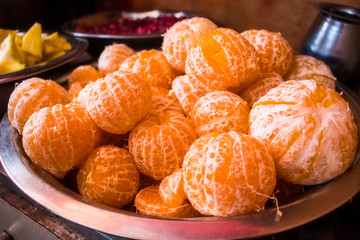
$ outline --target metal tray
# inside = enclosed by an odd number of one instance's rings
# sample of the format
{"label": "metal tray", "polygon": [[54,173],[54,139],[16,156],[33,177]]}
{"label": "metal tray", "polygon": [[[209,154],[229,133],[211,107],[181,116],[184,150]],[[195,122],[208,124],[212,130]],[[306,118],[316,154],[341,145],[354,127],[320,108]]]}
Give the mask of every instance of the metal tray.
{"label": "metal tray", "polygon": [[101,23],[109,23],[121,18],[140,19],[148,17],[153,17],[155,18],[164,15],[172,15],[178,17],[183,16],[189,18],[195,16],[195,14],[181,11],[166,10],[162,10],[154,9],[156,10],[142,11],[122,11],[118,10],[102,12],[92,14],[68,21],[61,26],[61,32],[67,35],[87,39],[89,42],[89,46],[88,51],[94,58],[98,58],[100,53],[104,50],[105,46],[115,43],[123,43],[137,50],[156,48],[160,48],[162,41],[162,36],[165,32],[160,32],[145,34],[96,34],[77,32],[75,27],[79,24],[83,24],[91,26]]}
{"label": "metal tray", "polygon": [[[344,174],[325,184],[314,186],[289,203],[279,206],[283,216],[276,220],[276,208],[270,208],[257,212],[241,216],[227,217],[204,217],[181,219],[162,218],[142,215],[132,212],[92,203],[83,200],[80,195],[67,188],[49,174],[33,164],[26,155],[22,148],[21,137],[11,126],[6,114],[0,123],[0,152],[1,162],[8,175],[21,190],[31,198],[52,212],[63,218],[107,234],[138,239],[226,239],[259,237],[284,231],[304,224],[322,216],[334,210],[349,200],[360,191],[360,165],[359,160],[360,156],[359,147],[353,165]],[[356,124],[360,130],[360,98],[342,84],[337,82],[337,89],[348,102],[353,112]]]}

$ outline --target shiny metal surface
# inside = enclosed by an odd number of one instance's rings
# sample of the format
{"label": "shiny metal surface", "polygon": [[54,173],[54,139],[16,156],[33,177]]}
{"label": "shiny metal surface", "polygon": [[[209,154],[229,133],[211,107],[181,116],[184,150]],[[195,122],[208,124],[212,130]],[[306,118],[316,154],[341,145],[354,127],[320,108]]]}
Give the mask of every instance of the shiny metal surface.
{"label": "shiny metal surface", "polygon": [[65,37],[72,47],[72,49],[61,56],[45,63],[40,64],[17,71],[5,74],[0,75],[0,84],[23,79],[40,74],[41,73],[46,72],[70,62],[78,57],[85,52],[88,46],[88,43],[86,39],[76,38],[68,36],[62,36]]}
{"label": "shiny metal surface", "polygon": [[317,16],[304,40],[301,52],[303,54],[310,55],[322,60],[329,65],[335,76],[342,81],[346,83],[351,81],[360,76],[360,9],[337,4],[323,3],[315,3],[314,6],[319,12],[318,16]]}
{"label": "shiny metal surface", "polygon": [[[264,236],[299,226],[322,216],[337,208],[349,200],[360,191],[360,165],[359,161],[360,155],[359,146],[353,166],[339,177],[327,183],[313,187],[290,203],[280,206],[282,217],[276,221],[276,209],[270,208],[263,211],[235,217],[204,217],[184,219],[174,219],[145,216],[136,213],[87,202],[78,195],[62,185],[54,178],[47,173],[31,163],[24,152],[21,145],[21,136],[13,130],[6,115],[2,120],[0,127],[0,153],[1,161],[8,175],[17,186],[26,194],[40,204],[61,217],[96,230],[113,235],[131,238],[142,239],[236,239]],[[337,89],[348,102],[353,112],[356,123],[360,130],[360,99],[341,83],[337,83]]]}
{"label": "shiny metal surface", "polygon": [[36,222],[28,216],[24,214],[4,200],[0,198],[0,213],[1,211],[0,230],[2,231],[0,234],[0,240],[14,240],[18,239],[35,240],[41,239],[52,240],[58,240],[58,237]]}

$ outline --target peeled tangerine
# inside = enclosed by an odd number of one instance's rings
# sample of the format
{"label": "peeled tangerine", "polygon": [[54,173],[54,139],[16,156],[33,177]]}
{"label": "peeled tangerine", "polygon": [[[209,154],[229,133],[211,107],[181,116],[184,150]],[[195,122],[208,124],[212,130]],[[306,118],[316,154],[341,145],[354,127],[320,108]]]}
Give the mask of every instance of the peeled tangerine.
{"label": "peeled tangerine", "polygon": [[211,90],[199,82],[198,81],[194,76],[188,75],[183,75],[175,78],[172,83],[172,89],[170,94],[174,94],[179,101],[185,113],[189,116],[190,113],[194,105],[200,97],[211,91]]}
{"label": "peeled tangerine", "polygon": [[135,160],[137,166],[140,172],[157,180],[161,180],[181,167],[185,155],[190,146],[197,136],[189,120],[183,115],[176,113],[164,111],[158,114],[150,114],[143,119],[130,133],[128,147]]}
{"label": "peeled tangerine", "polygon": [[43,168],[58,178],[63,178],[69,170],[80,166],[94,147],[98,145],[100,138],[100,130],[92,120],[84,107],[76,102],[66,105],[58,104],[51,107],[44,108],[32,115],[26,123],[23,132],[23,146],[26,153],[35,164]]}
{"label": "peeled tangerine", "polygon": [[56,104],[67,104],[71,102],[71,98],[67,91],[61,86],[55,82],[50,80],[43,80],[43,79],[34,77],[23,81],[18,85],[16,86],[15,90],[11,93],[8,104],[8,116],[11,123],[14,128],[18,130],[21,135],[26,122],[31,115],[36,112],[45,107],[52,106]]}
{"label": "peeled tangerine", "polygon": [[190,114],[190,117],[199,136],[201,136],[214,131],[220,132],[237,131],[244,133],[248,133],[248,117],[250,110],[246,101],[237,95],[227,91],[213,91],[201,97],[195,104]]}
{"label": "peeled tangerine", "polygon": [[269,197],[272,193],[276,183],[276,172],[273,159],[270,154],[266,146],[259,140],[251,136],[233,131],[225,133],[212,132],[197,139],[191,146],[185,157],[183,165],[183,176],[185,193],[194,208],[204,215],[227,216],[245,214],[249,212],[262,209]]}
{"label": "peeled tangerine", "polygon": [[99,127],[106,131],[117,134],[123,134],[134,128],[137,122],[141,120],[151,109],[152,105],[151,94],[151,89],[149,83],[140,78],[137,74],[131,72],[119,70],[110,74],[103,78],[89,84],[80,92],[78,98],[81,103],[85,105],[91,117]]}
{"label": "peeled tangerine", "polygon": [[155,112],[159,113],[163,111],[169,111],[182,114],[185,115],[185,113],[178,100],[175,95],[171,95],[169,90],[164,88],[158,87],[153,87],[151,88],[152,92],[152,102],[153,108],[152,106],[151,112]]}
{"label": "peeled tangerine", "polygon": [[242,32],[241,35],[247,39],[255,48],[260,58],[261,64],[261,73],[274,72],[284,76],[288,70],[292,61],[293,54],[292,49],[287,40],[278,33],[274,32],[270,32],[266,30],[261,30],[253,29]]}
{"label": "peeled tangerine", "polygon": [[253,82],[260,77],[260,60],[255,48],[249,43],[249,41],[237,32],[231,29],[225,28],[218,28],[205,35],[191,50],[186,60],[186,66],[185,71],[187,75],[192,75],[204,85],[213,90],[226,90],[229,88],[236,88],[240,90]]}
{"label": "peeled tangerine", "polygon": [[122,62],[119,69],[123,70],[127,70],[138,74],[143,79],[149,82],[151,86],[156,87],[161,87],[169,90],[172,81],[175,77],[175,71],[166,59],[166,58],[162,52],[157,50],[151,49],[153,50],[143,50],[129,57]]}
{"label": "peeled tangerine", "polygon": [[332,73],[331,68],[322,61],[315,58],[311,56],[303,55],[297,55],[293,57],[293,60],[289,70],[284,77],[285,80],[302,80],[311,79],[316,81],[331,89],[335,90],[335,81],[336,79]]}
{"label": "peeled tangerine", "polygon": [[243,91],[239,93],[240,97],[247,101],[250,108],[258,99],[259,99],[267,93],[268,91],[284,82],[284,81],[280,74],[276,73],[272,72],[274,73],[266,73],[262,74],[262,77],[257,80],[248,87]]}
{"label": "peeled tangerine", "polygon": [[104,76],[108,74],[118,70],[122,62],[128,57],[136,53],[135,52],[132,48],[131,48],[124,44],[117,44],[115,43],[106,47],[100,55],[98,61],[98,68],[101,74]]}
{"label": "peeled tangerine", "polygon": [[93,82],[102,77],[102,76],[99,71],[94,68],[93,66],[89,65],[83,65],[76,67],[71,73],[68,80],[69,92],[72,97],[75,98],[81,90],[81,89],[85,87],[88,83]]}
{"label": "peeled tangerine", "polygon": [[134,199],[140,184],[140,176],[135,164],[134,160],[130,153],[125,149],[109,145],[105,145],[97,148],[92,151],[85,162],[81,166],[77,176],[78,189],[83,197],[92,201],[107,205],[114,207],[120,208],[131,202]]}
{"label": "peeled tangerine", "polygon": [[306,80],[298,81],[294,80],[286,82],[271,90],[256,102],[250,112],[249,123],[249,131],[251,135],[263,140],[267,144],[274,159],[279,177],[290,183],[306,185],[320,184],[330,180],[342,174],[353,163],[358,143],[357,128],[348,104],[338,93],[312,80]]}
{"label": "peeled tangerine", "polygon": [[167,30],[164,36],[162,47],[163,52],[167,59],[170,64],[178,71],[184,73],[185,71],[185,62],[188,55],[191,49],[200,39],[202,37],[211,31],[217,29],[217,26],[210,20],[206,18],[196,17],[192,17],[194,18],[184,20],[176,23],[171,27]]}
{"label": "peeled tangerine", "polygon": [[159,186],[151,186],[143,189],[138,192],[136,196],[134,201],[137,211],[142,214],[163,217],[170,217],[183,218],[199,216],[198,212],[194,209],[190,203],[186,202],[179,206],[175,207],[168,206],[161,198],[159,192]]}

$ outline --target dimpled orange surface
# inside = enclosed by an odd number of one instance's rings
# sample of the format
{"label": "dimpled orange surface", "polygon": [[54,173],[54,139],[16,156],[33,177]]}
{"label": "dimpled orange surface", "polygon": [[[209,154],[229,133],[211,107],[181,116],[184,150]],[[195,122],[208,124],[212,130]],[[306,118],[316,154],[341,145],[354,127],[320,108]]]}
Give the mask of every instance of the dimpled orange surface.
{"label": "dimpled orange surface", "polygon": [[204,135],[213,131],[221,132],[236,131],[243,133],[248,133],[248,117],[250,109],[249,108],[247,102],[237,95],[227,91],[213,91],[201,97],[195,104],[190,114],[190,118],[194,124],[195,130],[199,136]]}
{"label": "dimpled orange surface", "polygon": [[190,148],[185,157],[183,165],[183,176],[185,192],[189,200],[196,210],[204,215],[225,216],[244,214],[253,211],[262,209],[269,197],[272,193],[276,183],[276,173],[273,160],[266,146],[256,138],[237,132],[233,132],[221,133],[213,132],[197,139]]}
{"label": "dimpled orange surface", "polygon": [[185,72],[190,75],[194,75],[198,80],[211,89],[216,90],[225,90],[231,87],[236,87],[240,89],[250,84],[260,76],[260,59],[254,47],[242,36],[237,32],[231,29],[225,28],[218,28],[203,37],[194,48],[192,48],[186,60],[186,67]]}
{"label": "dimpled orange surface", "polygon": [[104,78],[98,80],[88,85],[79,93],[79,101],[85,105],[91,117],[99,127],[106,131],[117,134],[123,134],[131,130],[136,124],[140,120],[150,111],[152,105],[151,96],[151,89],[149,83],[140,78],[137,74],[131,72],[119,70],[113,73],[109,74]]}
{"label": "dimpled orange surface", "polygon": [[323,183],[332,179],[343,173],[352,163],[354,159],[358,143],[357,128],[348,104],[338,93],[319,84],[312,80],[305,80],[299,81],[295,80],[286,82],[271,90],[257,102],[254,105],[250,112],[249,123],[249,131],[251,135],[263,140],[269,146],[271,153],[274,158],[279,177],[290,183],[308,185]]}
{"label": "dimpled orange surface", "polygon": [[159,186],[150,186],[139,191],[135,199],[135,205],[138,212],[142,214],[163,217],[168,217],[183,218],[190,217],[199,216],[198,212],[190,204],[185,202],[185,203],[179,206],[175,207],[171,207],[165,204],[161,198],[159,192]]}
{"label": "dimpled orange surface", "polygon": [[175,78],[172,84],[172,90],[171,90],[175,95],[179,101],[186,114],[189,115],[194,105],[199,98],[204,95],[211,90],[208,89],[203,85],[196,80],[197,79],[190,75],[183,75]]}
{"label": "dimpled orange surface", "polygon": [[283,78],[279,74],[275,73],[264,73],[261,78],[257,80],[247,88],[243,91],[239,93],[240,97],[247,101],[249,106],[251,107],[260,97],[264,96],[268,91],[284,82]]}
{"label": "dimpled orange surface", "polygon": [[261,69],[262,73],[271,72],[279,73],[282,76],[284,76],[288,70],[292,61],[293,54],[291,47],[285,38],[282,37],[280,33],[270,32],[266,30],[257,30],[253,29],[242,32],[241,35],[248,39],[251,44],[255,47],[257,52],[259,55],[261,63]]}
{"label": "dimpled orange surface", "polygon": [[187,197],[184,191],[184,184],[182,176],[182,168],[180,168],[174,172],[170,175],[164,178],[161,182],[159,188],[159,192],[162,199],[168,206],[175,207],[182,205]]}
{"label": "dimpled orange surface", "polygon": [[211,31],[216,29],[217,27],[213,22],[208,19],[199,17],[192,17],[194,18],[184,20],[176,23],[171,27],[167,31],[164,35],[162,49],[169,63],[178,71],[185,73],[185,61],[189,53],[191,48],[194,47],[201,37],[205,35]]}
{"label": "dimpled orange surface", "polygon": [[289,70],[283,79],[288,80],[302,80],[311,79],[316,81],[331,89],[335,90],[335,81],[336,79],[332,73],[331,68],[322,61],[315,58],[311,56],[303,55],[297,55],[293,57],[293,60]]}
{"label": "dimpled orange surface", "polygon": [[171,95],[169,90],[159,87],[153,87],[151,88],[152,92],[152,102],[153,106],[151,112],[155,112],[159,113],[163,111],[169,111],[179,113],[184,115],[185,113],[178,100],[175,96]]}
{"label": "dimpled orange surface", "polygon": [[128,57],[136,53],[135,52],[132,48],[131,48],[124,44],[115,44],[115,43],[106,47],[100,55],[98,61],[98,68],[101,74],[104,76],[108,74],[118,70],[122,62]]}
{"label": "dimpled orange surface", "polygon": [[125,149],[109,145],[104,145],[92,151],[86,161],[81,166],[77,176],[78,188],[82,196],[93,201],[115,207],[120,208],[129,203],[134,199],[140,184],[140,177],[134,161],[130,153]]}
{"label": "dimpled orange surface", "polygon": [[165,58],[164,54],[160,51],[152,49],[153,50],[144,50],[137,53],[129,57],[120,65],[120,69],[130,71],[138,74],[143,79],[149,82],[151,86],[158,87],[169,89],[172,81],[175,77],[175,71]]}
{"label": "dimpled orange surface", "polygon": [[15,90],[11,93],[8,104],[8,116],[12,126],[19,131],[20,135],[22,133],[24,125],[30,116],[34,113],[45,107],[52,106],[56,104],[65,104],[70,103],[71,97],[64,88],[55,82],[34,77],[23,81],[18,85],[16,86]]}
{"label": "dimpled orange surface", "polygon": [[24,149],[26,153],[34,163],[45,169],[57,178],[63,178],[68,171],[81,165],[93,148],[97,146],[100,140],[100,130],[92,120],[84,107],[77,103],[72,103],[67,105],[58,104],[51,107],[44,108],[32,115],[27,122],[24,128],[22,141]]}
{"label": "dimpled orange surface", "polygon": [[129,151],[133,156],[140,172],[157,180],[160,180],[169,175],[179,168],[180,168],[186,153],[190,146],[197,136],[189,120],[181,114],[166,111],[158,114],[150,114],[145,118],[130,132],[129,141]]}

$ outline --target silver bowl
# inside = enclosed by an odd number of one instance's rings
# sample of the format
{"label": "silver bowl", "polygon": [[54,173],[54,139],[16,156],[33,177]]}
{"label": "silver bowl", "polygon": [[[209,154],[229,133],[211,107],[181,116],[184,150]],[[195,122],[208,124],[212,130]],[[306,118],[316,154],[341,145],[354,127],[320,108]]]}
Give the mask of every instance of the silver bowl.
{"label": "silver bowl", "polygon": [[[262,211],[241,216],[227,217],[202,217],[181,219],[171,218],[163,218],[143,215],[133,212],[109,207],[84,200],[80,195],[46,172],[32,163],[22,148],[21,135],[12,128],[6,115],[0,125],[0,152],[1,162],[7,174],[16,185],[27,195],[41,205],[61,217],[79,224],[111,235],[139,239],[238,239],[264,236],[280,232],[305,224],[330,212],[344,204],[360,191],[360,152],[358,147],[353,165],[343,174],[327,183],[311,187],[291,201],[280,206],[281,218],[276,218],[276,207],[269,207]],[[337,89],[348,102],[353,114],[357,126],[360,131],[360,98],[342,84],[337,81]]]}
{"label": "silver bowl", "polygon": [[359,94],[360,84],[359,78],[360,78],[360,9],[354,7],[342,5],[341,4],[316,2],[314,6],[318,11],[318,15],[314,21],[303,41],[301,53],[304,54],[313,56],[318,59],[322,60],[329,65],[335,76],[341,81],[352,88]]}
{"label": "silver bowl", "polygon": [[84,38],[89,41],[89,46],[88,51],[94,58],[98,58],[99,54],[101,53],[105,46],[115,43],[124,43],[136,50],[141,49],[160,48],[162,41],[162,34],[165,32],[161,32],[146,34],[126,34],[122,35],[108,34],[96,34],[77,32],[75,27],[81,24],[92,26],[102,23],[110,23],[121,18],[136,19],[142,19],[148,17],[156,18],[163,15],[173,15],[178,18],[183,17],[189,18],[195,15],[181,11],[159,10],[152,10],[150,11],[110,11],[97,13],[75,19],[65,23],[61,28],[62,33],[69,35]]}

